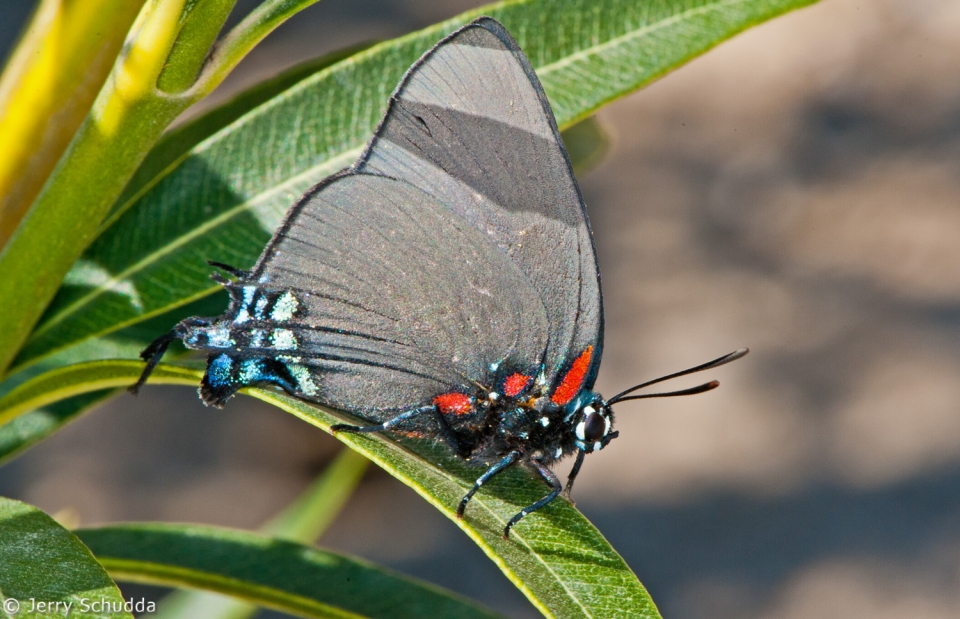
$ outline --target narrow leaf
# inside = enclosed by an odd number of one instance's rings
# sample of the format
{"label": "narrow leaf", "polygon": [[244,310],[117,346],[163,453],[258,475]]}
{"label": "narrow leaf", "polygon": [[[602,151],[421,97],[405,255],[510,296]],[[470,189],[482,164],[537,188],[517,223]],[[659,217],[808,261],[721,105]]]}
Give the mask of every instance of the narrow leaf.
{"label": "narrow leaf", "polygon": [[[560,499],[525,518],[512,531],[508,541],[501,537],[506,522],[524,507],[542,497],[548,488],[524,468],[514,467],[495,477],[471,501],[464,520],[457,519],[454,508],[481,472],[452,455],[446,447],[431,442],[406,439],[395,441],[385,436],[338,433],[336,437],[415,490],[463,529],[546,617],[660,617],[653,602],[632,571],[591,523],[568,502]],[[23,384],[0,400],[0,417],[9,417],[14,409],[29,410],[48,398],[47,390],[54,386],[59,393],[82,393],[85,384],[95,388],[127,386],[138,378],[143,363],[128,361],[103,361],[62,368]],[[327,408],[312,405],[272,390],[250,388],[244,392],[287,411],[328,432],[331,425],[352,420]],[[160,364],[151,378],[151,383],[197,383],[203,371]]]}
{"label": "narrow leaf", "polygon": [[235,67],[250,50],[281,24],[293,15],[318,1],[319,0],[264,0],[256,7],[218,43],[198,82],[198,87],[209,92]]}
{"label": "narrow leaf", "polygon": [[210,52],[211,44],[215,40],[237,0],[195,0],[186,5],[179,24],[179,32],[170,50],[167,61],[157,80],[156,85],[159,90],[167,93],[178,94],[192,86]]}
{"label": "narrow leaf", "polygon": [[[12,375],[0,382],[0,398],[29,380],[54,369],[84,361],[117,358],[136,358],[146,344],[178,320],[177,316],[162,315],[150,320],[136,324],[106,336],[83,341],[17,373]],[[86,393],[65,399],[21,415],[5,423],[0,423],[0,464],[17,455],[25,449],[52,434],[79,417],[90,408],[116,393],[117,389],[107,389],[93,393]],[[179,309],[194,315],[217,314],[227,304],[226,295],[222,293],[210,296]],[[166,359],[173,360],[187,352],[182,346],[176,345],[167,350]]]}
{"label": "narrow leaf", "polygon": [[497,615],[468,600],[429,584],[378,567],[362,560],[252,533],[202,526],[151,523],[120,525],[95,529],[81,529],[76,532],[116,579],[160,585],[199,588],[230,594],[257,604],[304,617],[379,617],[395,619],[431,617],[491,619]]}
{"label": "narrow leaf", "polygon": [[228,101],[165,133],[152,149],[129,182],[100,229],[106,229],[123,212],[128,208],[148,189],[180,162],[192,148],[258,106],[310,76],[372,45],[363,44],[343,49],[299,64],[273,77],[263,81],[241,92]]}
{"label": "narrow leaf", "polygon": [[119,590],[106,572],[80,540],[50,517],[33,506],[0,496],[0,612],[5,617],[83,617],[111,619],[133,618],[124,608],[124,601]]}
{"label": "narrow leaf", "polygon": [[[356,487],[369,462],[365,457],[348,448],[344,448],[338,456],[308,488],[293,503],[272,519],[260,529],[261,534],[310,545],[321,535],[332,522]],[[158,606],[154,619],[191,619],[195,617],[203,617],[207,619],[244,619],[252,616],[258,611],[255,605],[218,594],[204,591],[175,591],[163,599]]]}
{"label": "narrow leaf", "polygon": [[814,0],[592,0],[524,0],[493,5],[362,52],[303,81],[196,147],[179,165],[156,183],[91,246],[81,265],[90,276],[80,273],[72,279],[75,285],[61,291],[15,362],[22,366],[80,340],[100,335],[163,312],[215,291],[205,260],[214,260],[244,268],[252,265],[289,206],[310,186],[355,160],[380,118],[393,88],[409,65],[441,37],[483,12],[502,21],[528,54],[543,83],[561,127],[567,127],[604,104],[643,85],[751,25],[808,4]]}
{"label": "narrow leaf", "polygon": [[154,86],[176,32],[177,20],[185,0],[146,3],[142,9],[104,85],[62,156],[0,254],[0,298],[18,300],[7,304],[0,316],[0,377],[5,372],[21,346],[54,296],[63,278],[92,240],[100,222],[132,173],[167,124],[187,106],[190,101],[155,96]]}
{"label": "narrow leaf", "polygon": [[[0,255],[0,298],[19,300],[0,313],[0,375],[5,372],[52,300],[65,276],[99,232],[99,226],[161,133],[181,112],[214,89],[254,44],[294,13],[316,0],[267,0],[250,15],[259,15],[261,9],[267,9],[269,19],[249,25],[246,19],[222,41],[195,86],[173,96],[156,89],[161,73],[170,73],[173,87],[183,86],[184,77],[196,69],[197,49],[209,50],[217,31],[204,27],[204,14],[222,18],[227,0],[166,0],[147,3],[140,13],[90,111]],[[197,9],[181,31],[183,10]],[[184,52],[168,56],[172,48]],[[174,66],[182,61],[187,67]]]}
{"label": "narrow leaf", "polygon": [[[0,423],[6,423],[27,412],[73,396],[90,392],[131,385],[131,376],[139,375],[144,363],[135,361],[93,361],[59,368],[38,376],[15,388],[0,398]],[[196,371],[166,364],[162,370],[163,374],[162,382],[170,384],[196,384]]]}

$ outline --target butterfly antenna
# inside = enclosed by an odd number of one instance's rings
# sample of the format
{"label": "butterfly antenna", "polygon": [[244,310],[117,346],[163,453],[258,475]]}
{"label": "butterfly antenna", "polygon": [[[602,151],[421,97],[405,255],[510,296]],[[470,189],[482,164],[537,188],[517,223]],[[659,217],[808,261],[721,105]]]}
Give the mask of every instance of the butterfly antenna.
{"label": "butterfly antenna", "polygon": [[639,384],[620,393],[607,400],[608,405],[627,400],[660,397],[668,397],[680,395],[691,395],[706,392],[719,386],[719,382],[713,381],[693,388],[672,392],[626,397],[628,394],[651,385],[687,375],[715,368],[731,362],[741,358],[749,352],[749,348],[742,348],[704,364]]}

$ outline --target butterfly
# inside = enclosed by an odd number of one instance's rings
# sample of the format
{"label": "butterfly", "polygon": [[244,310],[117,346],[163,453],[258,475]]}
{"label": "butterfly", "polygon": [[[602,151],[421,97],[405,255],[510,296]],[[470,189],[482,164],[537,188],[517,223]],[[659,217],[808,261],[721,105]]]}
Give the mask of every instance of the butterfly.
{"label": "butterfly", "polygon": [[[603,349],[602,295],[594,245],[583,200],[549,103],[532,66],[504,26],[484,16],[445,37],[410,68],[391,97],[379,127],[356,164],[316,184],[293,206],[251,270],[241,270],[214,261],[214,279],[228,291],[231,305],[220,318],[187,318],[142,351],[146,366],[134,391],[144,383],[173,339],[209,355],[199,391],[205,404],[220,407],[244,385],[274,385],[296,397],[350,412],[363,422],[359,425],[335,424],[333,432],[388,432],[437,438],[467,462],[487,466],[457,507],[461,519],[472,496],[495,475],[518,463],[539,474],[551,491],[515,515],[504,528],[504,538],[519,520],[570,490],[586,455],[601,450],[616,437],[612,405],[631,399],[698,393],[717,387],[716,382],[664,394],[631,395],[635,390],[671,378],[716,367],[747,354],[745,348],[697,367],[636,386],[606,400],[593,390]],[[577,456],[565,488],[549,466],[573,453]]]}

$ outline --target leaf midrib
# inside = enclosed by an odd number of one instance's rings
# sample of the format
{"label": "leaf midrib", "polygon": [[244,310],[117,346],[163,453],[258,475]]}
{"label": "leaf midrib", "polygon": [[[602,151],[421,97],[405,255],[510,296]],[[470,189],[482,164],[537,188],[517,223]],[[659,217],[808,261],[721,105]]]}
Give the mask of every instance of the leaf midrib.
{"label": "leaf midrib", "polygon": [[699,7],[688,9],[642,27],[630,31],[601,43],[586,48],[564,57],[557,61],[543,66],[535,71],[540,77],[574,64],[581,60],[586,60],[597,55],[606,49],[618,46],[622,43],[656,31],[689,17],[702,13],[710,12],[725,6],[741,4],[749,0],[719,0]]}
{"label": "leaf midrib", "polygon": [[332,616],[344,619],[367,619],[365,617],[302,595],[282,590],[272,586],[246,581],[201,569],[179,567],[169,563],[131,559],[123,559],[106,556],[96,557],[115,579],[156,585],[158,581],[167,584],[176,584],[193,588],[200,584],[209,586],[218,585],[225,591],[259,593],[259,598],[253,601],[260,602],[282,598],[292,602],[284,610],[296,604],[301,608],[324,612]]}

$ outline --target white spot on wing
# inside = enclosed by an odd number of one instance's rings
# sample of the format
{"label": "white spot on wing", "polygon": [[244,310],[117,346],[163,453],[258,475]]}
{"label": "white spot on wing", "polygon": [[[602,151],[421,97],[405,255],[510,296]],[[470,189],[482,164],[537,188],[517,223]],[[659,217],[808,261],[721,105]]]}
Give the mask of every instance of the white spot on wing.
{"label": "white spot on wing", "polygon": [[255,311],[254,315],[257,320],[263,320],[264,316],[263,317],[264,311],[268,303],[268,299],[264,294],[256,301]]}
{"label": "white spot on wing", "polygon": [[215,327],[206,331],[208,342],[208,346],[215,348],[227,348],[234,345],[234,341],[230,336],[230,332],[228,328],[224,327]]}
{"label": "white spot on wing", "polygon": [[308,369],[302,365],[294,364],[288,364],[287,368],[296,381],[300,390],[305,394],[311,396],[317,394],[319,390]]}
{"label": "white spot on wing", "polygon": [[256,286],[243,286],[243,296],[242,307],[247,308],[251,303],[257,288]]}
{"label": "white spot on wing", "polygon": [[275,349],[282,350],[296,349],[298,344],[294,335],[293,332],[287,329],[274,329],[271,335],[271,341],[272,345]]}
{"label": "white spot on wing", "polygon": [[299,307],[299,303],[296,297],[291,292],[286,291],[278,298],[271,311],[270,315],[273,320],[279,322],[283,322],[291,319]]}

